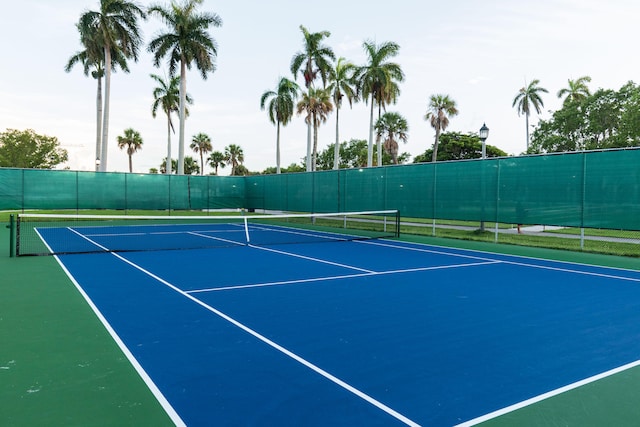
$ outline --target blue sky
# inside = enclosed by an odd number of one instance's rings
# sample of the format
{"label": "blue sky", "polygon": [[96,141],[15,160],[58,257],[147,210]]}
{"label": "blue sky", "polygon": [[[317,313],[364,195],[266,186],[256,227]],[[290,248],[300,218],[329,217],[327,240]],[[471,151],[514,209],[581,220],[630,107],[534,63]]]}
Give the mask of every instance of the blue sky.
{"label": "blue sky", "polygon": [[[453,0],[449,2],[408,0],[355,2],[329,0],[305,9],[306,2],[286,0],[260,1],[205,1],[202,9],[220,14],[224,26],[210,30],[219,45],[217,71],[204,80],[193,69],[188,76],[187,89],[195,100],[186,127],[187,142],[200,131],[211,136],[214,149],[222,151],[227,144],[239,144],[245,152],[245,165],[254,172],[275,165],[275,129],[259,106],[260,94],[275,87],[279,76],[290,76],[289,65],[293,54],[302,48],[301,23],[311,31],[330,30],[331,36],[326,42],[340,55],[359,65],[366,60],[362,47],[363,40],[394,41],[402,47],[396,61],[402,66],[406,76],[398,103],[387,108],[403,115],[409,122],[409,142],[399,148],[415,156],[433,145],[434,131],[423,118],[431,94],[449,94],[457,103],[460,114],[451,118],[449,131],[476,132],[485,121],[490,130],[488,142],[513,155],[525,151],[525,123],[510,104],[524,82],[537,78],[550,93],[544,95],[544,119],[562,104],[555,93],[567,85],[567,79],[591,75],[591,88],[618,89],[629,80],[639,81],[640,63],[637,53],[639,2],[632,0],[541,0],[534,2]],[[98,9],[98,0],[20,0],[4,5],[0,21],[0,41],[4,58],[0,73],[0,130],[32,128],[39,133],[57,137],[70,154],[67,166],[80,170],[93,170],[95,145],[95,80],[85,77],[79,67],[66,74],[63,65],[81,47],[75,25],[82,11]],[[151,55],[144,51],[138,63],[130,65],[131,74],[115,73],[112,79],[111,112],[109,132],[108,171],[127,171],[127,154],[117,148],[115,140],[128,126],[140,131],[144,140],[143,150],[133,156],[134,171],[143,172],[159,165],[166,152],[166,121],[151,116],[153,82],[148,74],[164,74],[166,70],[153,67]],[[300,162],[306,151],[306,126],[297,115],[281,134],[282,166]],[[368,108],[363,102],[340,111],[341,140],[368,139]],[[319,150],[335,141],[335,114],[319,129]],[[146,41],[164,27],[152,18],[141,25]],[[173,138],[173,156],[177,157],[177,134]],[[140,5],[168,2],[142,1]],[[195,156],[186,145],[186,154]]]}

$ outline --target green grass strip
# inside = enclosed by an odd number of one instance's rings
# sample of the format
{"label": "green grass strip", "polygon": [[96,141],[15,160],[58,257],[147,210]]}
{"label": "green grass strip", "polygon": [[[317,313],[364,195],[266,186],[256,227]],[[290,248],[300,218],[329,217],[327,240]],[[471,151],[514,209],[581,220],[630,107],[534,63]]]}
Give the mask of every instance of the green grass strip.
{"label": "green grass strip", "polygon": [[15,426],[101,426],[112,425],[169,426],[173,424],[153,395],[75,287],[66,276],[53,257],[32,257],[8,258],[8,231],[4,223],[0,223],[0,269],[2,273],[0,307],[0,400],[2,408],[0,412],[0,424]]}

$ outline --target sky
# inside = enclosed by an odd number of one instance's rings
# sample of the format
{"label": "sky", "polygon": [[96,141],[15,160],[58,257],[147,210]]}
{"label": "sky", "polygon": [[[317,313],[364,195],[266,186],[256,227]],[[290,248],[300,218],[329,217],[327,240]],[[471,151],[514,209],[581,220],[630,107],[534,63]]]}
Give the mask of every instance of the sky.
{"label": "sky", "polygon": [[[491,129],[487,143],[515,156],[526,150],[525,121],[511,103],[525,83],[537,78],[549,94],[543,94],[544,112],[530,118],[531,127],[562,106],[556,92],[567,86],[567,81],[587,75],[591,77],[590,89],[618,89],[628,81],[640,81],[640,57],[637,53],[639,3],[635,0],[545,0],[518,2],[511,0],[451,0],[447,2],[428,0],[360,1],[326,0],[307,9],[308,3],[290,0],[205,0],[200,10],[218,13],[224,24],[209,31],[218,44],[217,70],[204,81],[195,67],[187,74],[187,90],[194,100],[186,126],[185,154],[199,157],[188,148],[193,135],[203,132],[210,136],[214,150],[222,151],[231,143],[243,148],[246,167],[251,171],[261,171],[276,164],[276,129],[259,105],[262,93],[275,88],[280,76],[291,78],[290,60],[304,46],[300,24],[312,32],[329,31],[332,35],[325,41],[337,55],[359,65],[366,63],[363,41],[399,43],[401,53],[394,59],[406,73],[398,102],[386,109],[403,115],[409,123],[409,139],[400,149],[415,156],[433,146],[434,131],[424,119],[430,95],[445,94],[454,99],[460,114],[451,118],[447,131],[474,133],[485,123]],[[68,74],[63,70],[69,58],[82,48],[75,24],[83,11],[99,9],[99,0],[24,0],[7,2],[0,17],[0,44],[4,56],[0,70],[0,133],[8,129],[32,129],[38,133],[57,137],[70,158],[63,166],[77,171],[95,169],[95,111],[96,81],[84,75],[79,65]],[[127,151],[118,149],[115,138],[130,126],[141,133],[144,148],[133,156],[134,172],[146,172],[159,166],[167,151],[166,119],[159,114],[156,119],[151,116],[152,92],[156,84],[148,75],[169,73],[166,64],[156,69],[146,44],[166,27],[154,17],[140,23],[145,43],[138,62],[130,64],[131,73],[116,72],[112,79],[107,171],[128,171]],[[306,127],[302,116],[294,116],[293,121],[281,131],[281,165],[300,164],[306,153]],[[346,102],[340,112],[340,140],[368,139],[369,109],[363,101],[350,108]],[[335,113],[319,128],[319,152],[335,141]],[[172,136],[172,157],[177,157],[178,134]],[[170,4],[162,0],[138,2],[142,6]],[[219,171],[221,175],[230,173],[228,168]]]}

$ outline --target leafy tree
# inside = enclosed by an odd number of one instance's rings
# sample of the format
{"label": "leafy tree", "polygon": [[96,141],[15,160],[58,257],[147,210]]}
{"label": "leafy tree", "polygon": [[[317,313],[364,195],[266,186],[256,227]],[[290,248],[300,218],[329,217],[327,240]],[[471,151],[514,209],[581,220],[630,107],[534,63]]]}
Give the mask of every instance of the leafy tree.
{"label": "leafy tree", "polygon": [[276,157],[276,163],[277,173],[280,173],[280,124],[286,126],[290,121],[293,115],[295,107],[295,101],[298,96],[299,88],[296,83],[286,78],[282,77],[279,81],[276,91],[265,91],[261,97],[260,106],[262,110],[267,109],[270,121],[277,126]]}
{"label": "leafy tree", "polygon": [[555,111],[549,120],[539,122],[533,133],[532,143],[529,152],[534,153],[559,152],[601,149],[636,146],[640,145],[640,88],[632,82],[628,82],[617,91],[609,89],[600,89],[585,98],[573,101],[565,102],[560,110]]}
{"label": "leafy tree", "polygon": [[233,174],[235,176],[245,176],[254,174],[255,173],[251,173],[245,165],[240,164],[238,165],[237,165]]}
{"label": "leafy tree", "polygon": [[351,107],[353,102],[357,97],[357,84],[354,79],[354,75],[357,68],[351,63],[340,57],[334,67],[329,70],[329,78],[330,84],[328,88],[336,108],[336,137],[333,168],[337,170],[339,166],[339,111],[342,105],[343,98],[346,97]]}
{"label": "leafy tree", "polygon": [[68,154],[66,150],[61,148],[57,138],[37,134],[32,130],[27,130],[21,131],[12,129],[8,129],[0,135],[0,167],[51,169],[60,164],[68,160]]}
{"label": "leafy tree", "polygon": [[333,105],[331,102],[331,96],[329,90],[325,89],[320,89],[310,88],[308,93],[304,94],[301,101],[297,104],[297,114],[306,113],[305,119],[306,123],[313,125],[313,146],[311,164],[311,170],[315,171],[317,166],[317,154],[318,128],[321,123],[325,123],[328,115],[333,109]]}
{"label": "leafy tree", "polygon": [[527,85],[525,81],[525,86],[521,88],[512,103],[512,107],[517,107],[518,115],[523,114],[525,115],[526,129],[526,146],[529,151],[529,144],[530,140],[529,133],[529,117],[531,110],[531,105],[539,115],[544,105],[540,93],[548,93],[547,89],[538,86],[540,82],[538,79],[534,79]]}
{"label": "leafy tree", "polygon": [[554,112],[551,119],[547,121],[541,120],[533,131],[532,138],[528,153],[538,153],[568,151],[576,151],[585,149],[588,144],[587,118],[584,111],[582,111],[581,102],[570,102],[564,104],[560,110]]}
{"label": "leafy tree", "polygon": [[180,86],[179,115],[180,121],[178,163],[178,174],[186,173],[184,169],[184,149],[186,109],[186,72],[194,62],[196,67],[201,73],[201,77],[206,80],[207,73],[215,71],[215,59],[217,55],[217,46],[215,41],[208,32],[210,26],[219,27],[223,24],[221,19],[216,13],[199,13],[196,8],[202,4],[204,0],[186,0],[181,5],[173,0],[169,9],[155,4],[149,8],[149,14],[159,17],[167,26],[167,32],[160,34],[149,43],[148,51],[154,53],[154,66],[159,67],[161,59],[167,56],[170,74],[174,77],[179,64],[180,70]]}
{"label": "leafy tree", "polygon": [[232,169],[231,171],[231,175],[237,175],[237,170],[238,166],[244,162],[244,155],[243,151],[241,147],[235,144],[231,144],[225,148],[225,161],[227,164],[231,164]]}
{"label": "leafy tree", "polygon": [[[184,161],[184,175],[190,175],[199,174],[200,170],[199,166],[197,162],[193,157],[189,156],[185,156]],[[177,173],[178,165],[177,159],[171,159],[171,173]],[[165,174],[167,173],[166,169],[167,159],[165,158],[160,166],[160,173]]]}
{"label": "leafy tree", "polygon": [[[152,105],[152,116],[156,118],[158,107],[167,115],[167,165],[164,169],[169,169],[169,165],[171,160],[171,132],[175,132],[172,120],[171,115],[179,112],[179,87],[180,81],[179,77],[173,77],[166,80],[155,74],[151,74],[152,79],[154,79],[158,85],[153,91],[154,101]],[[185,100],[189,104],[193,104],[193,100],[187,92]],[[189,116],[189,110],[185,106],[185,115]]]}
{"label": "leafy tree", "polygon": [[398,164],[398,140],[406,143],[408,136],[408,127],[407,120],[398,113],[392,112],[387,112],[381,116],[376,123],[375,127],[376,131],[377,142],[384,138],[382,145],[385,151],[390,154],[392,164]]}
{"label": "leafy tree", "polygon": [[208,162],[210,166],[214,169],[214,174],[218,176],[218,168],[224,168],[226,165],[225,160],[226,162],[226,158],[225,156],[222,152],[218,151],[213,151],[210,155],[208,159]]}
{"label": "leafy tree", "polygon": [[434,163],[437,159],[438,146],[440,134],[448,127],[449,122],[449,118],[458,114],[455,101],[447,95],[431,95],[428,110],[425,116],[425,120],[429,121],[431,125],[435,130],[435,138],[433,148],[433,155],[432,160]]}
{"label": "leafy tree", "polygon": [[[294,163],[293,163],[288,166],[289,167],[281,168],[281,173],[291,173],[304,172],[305,170],[305,165],[301,165]],[[268,167],[261,173],[266,174],[275,174],[277,171],[275,167]]]}
{"label": "leafy tree", "polygon": [[[366,140],[361,140],[353,139],[349,141],[341,143],[339,148],[340,156],[340,169],[351,168],[359,168],[366,167],[367,161],[368,144]],[[327,148],[319,153],[318,158],[318,170],[331,170],[334,161],[333,156],[335,149],[334,144],[330,144]],[[409,153],[405,152],[397,155],[397,163],[400,164],[406,163],[410,157]],[[383,161],[382,165],[393,165],[391,155],[384,151],[382,157]],[[374,146],[374,157],[377,163],[377,147]]]}
{"label": "leafy tree", "polygon": [[199,133],[192,137],[192,142],[189,147],[196,153],[200,154],[200,173],[202,176],[204,169],[204,154],[211,152],[212,148],[211,141],[210,137],[204,133]]}
{"label": "leafy tree", "polygon": [[[456,132],[448,132],[440,135],[440,148],[438,151],[437,161],[477,159],[481,158],[482,143],[477,134],[472,133],[468,134],[464,134]],[[414,157],[414,163],[421,163],[433,161],[433,149],[428,149],[423,153]],[[486,144],[486,149],[487,157],[504,157],[508,155],[505,152],[496,147]]]}
{"label": "leafy tree", "polygon": [[[368,58],[367,63],[363,66],[358,67],[355,74],[355,79],[358,84],[358,92],[365,101],[370,103],[370,113],[369,136],[367,159],[367,167],[373,166],[373,142],[374,122],[373,117],[374,105],[378,105],[378,116],[381,117],[381,111],[390,103],[395,103],[400,93],[398,83],[404,81],[404,74],[399,64],[388,61],[392,58],[398,56],[400,48],[398,44],[391,42],[385,42],[378,45],[371,41],[365,41],[363,46]],[[378,145],[378,164],[381,163],[382,148]]]}
{"label": "leafy tree", "polygon": [[565,96],[564,103],[565,105],[572,102],[582,101],[591,95],[587,83],[591,81],[591,77],[587,76],[583,76],[576,80],[568,79],[568,87],[563,89],[559,90],[557,94],[558,98]]}
{"label": "leafy tree", "polygon": [[[124,58],[138,60],[139,48],[142,42],[142,38],[138,22],[138,18],[146,19],[146,15],[142,8],[135,3],[125,0],[100,0],[100,11],[88,11],[82,14],[78,24],[81,34],[81,38],[92,41],[103,47],[104,53],[105,81],[100,164],[100,171],[106,171],[107,167],[108,137],[110,96],[112,67],[114,60],[120,64]],[[115,51],[116,58],[112,58]]]}
{"label": "leafy tree", "polygon": [[[293,57],[291,62],[290,69],[295,78],[299,70],[303,76],[307,90],[307,96],[310,96],[310,92],[314,82],[319,74],[325,88],[331,65],[330,61],[335,59],[335,54],[331,48],[323,44],[324,39],[330,37],[330,31],[324,31],[311,33],[302,25],[299,26],[303,34],[304,44],[303,50],[296,53]],[[311,137],[312,125],[311,121],[307,121],[307,163],[306,167],[307,171],[312,171]]]}
{"label": "leafy tree", "polygon": [[629,82],[620,89],[618,96],[623,106],[619,128],[619,140],[616,145],[619,147],[635,147],[640,146],[640,87],[636,86],[633,82]]}
{"label": "leafy tree", "polygon": [[124,136],[117,136],[117,143],[119,148],[122,149],[126,148],[129,162],[129,172],[132,173],[132,155],[140,149],[142,148],[143,142],[142,138],[139,132],[131,128],[129,128],[124,130]]}

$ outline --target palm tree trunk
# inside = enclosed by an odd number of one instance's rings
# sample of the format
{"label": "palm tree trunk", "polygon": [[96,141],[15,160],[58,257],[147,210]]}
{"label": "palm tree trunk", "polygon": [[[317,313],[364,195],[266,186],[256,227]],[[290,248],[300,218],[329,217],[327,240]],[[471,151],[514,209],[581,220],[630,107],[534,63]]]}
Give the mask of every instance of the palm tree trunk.
{"label": "palm tree trunk", "polygon": [[182,57],[181,62],[180,91],[179,111],[180,116],[179,145],[177,171],[178,175],[184,175],[184,150],[185,128],[185,124],[186,84],[186,60]]}
{"label": "palm tree trunk", "polygon": [[339,162],[340,158],[339,153],[339,108],[336,104],[336,140],[334,150],[334,164],[333,169],[338,171],[339,167]]}
{"label": "palm tree trunk", "polygon": [[167,116],[168,120],[167,125],[168,136],[167,145],[167,150],[166,167],[165,174],[170,175],[171,173],[171,123],[170,112],[167,112]]}
{"label": "palm tree trunk", "polygon": [[[377,141],[377,166],[382,166],[382,150],[381,141],[379,138]],[[381,117],[381,104],[379,104],[378,115],[378,121]]]}
{"label": "palm tree trunk", "polygon": [[526,126],[526,147],[528,153],[529,147],[529,119],[529,114],[527,113],[525,114]]}
{"label": "palm tree trunk", "polygon": [[372,166],[373,158],[373,117],[374,105],[373,107],[374,100],[373,95],[372,93],[371,99],[370,116],[369,139],[368,144],[367,163],[367,167],[371,167]]}
{"label": "palm tree trunk", "polygon": [[200,173],[202,177],[203,175],[204,170],[203,157],[203,153],[201,149],[200,151],[201,165],[201,169]]}
{"label": "palm tree trunk", "polygon": [[436,133],[434,142],[434,146],[432,156],[432,162],[436,162],[437,161],[438,143],[439,143],[440,129],[439,123],[437,123],[437,125],[435,129]]}
{"label": "palm tree trunk", "polygon": [[307,150],[306,167],[306,171],[308,172],[312,170],[311,148],[312,130],[312,126],[311,122],[309,122],[307,128]]}
{"label": "palm tree trunk", "polygon": [[109,116],[110,94],[111,72],[112,71],[111,64],[111,55],[109,46],[105,46],[105,89],[102,131],[100,171],[105,172],[107,168],[108,136]]}
{"label": "palm tree trunk", "polygon": [[277,120],[277,131],[276,152],[276,173],[279,174],[281,173],[280,156],[280,120]]}
{"label": "palm tree trunk", "polygon": [[317,166],[316,164],[317,150],[318,128],[318,124],[315,117],[315,113],[313,119],[313,126],[314,130],[313,141],[312,162],[312,171],[316,171]]}
{"label": "palm tree trunk", "polygon": [[129,172],[132,173],[132,154],[130,154],[128,155],[129,159]]}
{"label": "palm tree trunk", "polygon": [[393,134],[390,134],[388,140],[389,138],[389,146],[390,150],[389,150],[392,158],[392,162],[393,166],[398,164],[397,158],[398,152],[398,145],[395,141],[393,137]]}
{"label": "palm tree trunk", "polygon": [[95,170],[99,172],[99,160],[101,157],[101,147],[102,125],[102,78],[100,75],[97,79],[97,85],[96,108],[96,141],[95,164]]}

